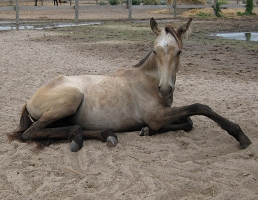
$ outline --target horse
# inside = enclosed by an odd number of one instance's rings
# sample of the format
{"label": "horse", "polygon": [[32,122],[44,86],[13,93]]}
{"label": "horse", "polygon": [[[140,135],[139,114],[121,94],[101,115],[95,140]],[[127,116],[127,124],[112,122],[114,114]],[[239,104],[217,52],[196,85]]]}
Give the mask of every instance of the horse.
{"label": "horse", "polygon": [[[54,2],[54,7],[56,3],[57,7],[58,5],[58,1],[57,0],[53,0]],[[59,0],[59,4],[61,5],[61,0]]]}
{"label": "horse", "polygon": [[[35,4],[33,5],[37,6],[37,0],[35,0]],[[43,0],[41,0],[41,5],[43,5]]]}
{"label": "horse", "polygon": [[155,19],[151,18],[150,23],[150,28],[157,36],[152,50],[137,64],[130,68],[122,68],[113,73],[106,75],[91,75],[69,76],[60,75],[47,82],[36,91],[23,107],[19,127],[16,131],[8,134],[8,138],[11,140],[17,139],[26,142],[30,141],[53,140],[58,139],[70,141],[70,150],[75,153],[82,148],[84,139],[97,139],[107,143],[110,147],[115,147],[119,141],[115,132],[140,131],[140,136],[179,130],[190,131],[194,127],[190,116],[199,115],[206,116],[218,124],[239,142],[242,148],[246,148],[252,143],[249,139],[243,132],[238,124],[232,122],[213,111],[209,106],[198,103],[180,107],[172,107],[173,99],[173,93],[175,89],[176,75],[179,70],[180,64],[180,58],[183,47],[182,37],[186,35],[192,21],[192,18],[186,23],[178,28],[172,24],[162,28],[159,27]]}
{"label": "horse", "polygon": [[[58,7],[58,1],[57,0],[53,0],[54,2],[54,6],[56,4]],[[37,0],[35,0],[35,6],[37,6]],[[42,6],[43,4],[43,0],[41,0]],[[61,4],[61,0],[59,0],[60,6]]]}

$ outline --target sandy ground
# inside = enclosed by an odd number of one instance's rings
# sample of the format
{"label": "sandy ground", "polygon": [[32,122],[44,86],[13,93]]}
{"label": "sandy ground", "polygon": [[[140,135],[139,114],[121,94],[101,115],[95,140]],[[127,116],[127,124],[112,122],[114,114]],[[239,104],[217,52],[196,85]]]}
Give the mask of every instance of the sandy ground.
{"label": "sandy ground", "polygon": [[[234,31],[258,31],[257,19],[243,19],[237,20],[221,19],[209,20],[194,20],[192,36],[184,43],[184,51],[181,59],[182,65],[177,78],[177,86],[174,97],[176,106],[198,102],[207,104],[220,114],[239,124],[252,141],[252,145],[243,151],[236,140],[230,136],[213,122],[204,117],[193,117],[194,129],[188,133],[183,131],[171,132],[149,137],[140,137],[137,132],[118,133],[119,142],[116,148],[108,148],[105,143],[98,141],[85,141],[82,149],[76,153],[69,152],[69,143],[63,142],[51,145],[37,153],[33,144],[20,143],[16,141],[9,142],[5,135],[18,126],[20,109],[37,88],[51,78],[59,74],[76,75],[83,73],[94,74],[102,74],[109,73],[121,67],[130,67],[146,55],[151,48],[151,44],[142,43],[136,44],[131,37],[125,42],[116,42],[115,35],[112,42],[105,42],[91,38],[68,37],[57,31],[31,30],[0,32],[0,78],[0,146],[0,199],[140,199],[156,200],[163,199],[235,199],[258,200],[258,137],[257,133],[258,123],[258,44],[253,42],[230,41],[210,37],[208,33]],[[177,19],[177,23],[185,22],[185,19]],[[145,31],[151,35],[151,30]],[[132,28],[129,22],[127,26]]]}

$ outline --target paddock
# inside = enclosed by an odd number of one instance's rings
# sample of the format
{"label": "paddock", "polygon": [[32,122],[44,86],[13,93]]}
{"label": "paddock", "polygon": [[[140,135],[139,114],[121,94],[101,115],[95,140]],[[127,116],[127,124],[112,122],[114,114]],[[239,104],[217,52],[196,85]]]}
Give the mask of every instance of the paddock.
{"label": "paddock", "polygon": [[[194,129],[190,132],[178,131],[152,136],[140,137],[138,132],[117,133],[119,142],[115,148],[108,148],[105,143],[93,140],[84,142],[83,148],[77,154],[69,151],[69,142],[54,143],[40,151],[35,150],[35,145],[16,141],[9,142],[5,134],[15,129],[19,121],[20,109],[38,87],[56,75],[103,74],[110,73],[122,67],[132,67],[151,50],[155,37],[149,27],[149,19],[138,21],[106,21],[99,25],[68,27],[59,29],[7,31],[0,32],[1,53],[0,94],[1,99],[0,122],[0,178],[0,199],[146,199],[150,200],[161,199],[257,199],[258,163],[258,137],[257,133],[258,111],[258,75],[257,42],[237,41],[227,40],[210,36],[213,32],[257,31],[257,18],[242,18],[240,19],[193,20],[192,35],[185,41],[181,61],[181,68],[178,74],[176,88],[174,95],[174,107],[198,102],[206,104],[225,117],[239,124],[253,143],[243,151],[238,142],[209,119],[202,117],[193,117]],[[187,21],[187,18],[180,18],[172,21],[179,25]],[[169,19],[159,21],[160,26],[165,25]]]}

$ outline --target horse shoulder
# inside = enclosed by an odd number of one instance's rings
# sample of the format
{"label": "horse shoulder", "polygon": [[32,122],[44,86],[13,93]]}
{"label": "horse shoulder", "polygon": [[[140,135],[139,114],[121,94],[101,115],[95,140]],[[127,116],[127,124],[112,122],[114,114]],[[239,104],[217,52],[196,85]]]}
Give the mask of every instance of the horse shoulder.
{"label": "horse shoulder", "polygon": [[158,89],[158,84],[157,79],[147,74],[140,71],[132,71],[130,76],[130,80],[132,87],[133,98],[137,107],[138,113],[139,113],[139,117],[147,124],[154,128],[156,127],[155,121],[157,121],[158,120],[154,119],[158,117],[157,113],[161,110],[166,107],[170,107],[172,103],[170,99],[165,99],[160,97],[157,91]]}

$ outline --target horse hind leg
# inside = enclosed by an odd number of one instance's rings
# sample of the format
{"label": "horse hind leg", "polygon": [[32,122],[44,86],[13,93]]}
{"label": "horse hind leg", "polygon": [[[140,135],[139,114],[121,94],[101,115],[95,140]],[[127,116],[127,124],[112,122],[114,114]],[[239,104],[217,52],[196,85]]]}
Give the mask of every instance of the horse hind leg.
{"label": "horse hind leg", "polygon": [[48,115],[43,115],[39,120],[34,123],[23,133],[22,134],[20,139],[24,141],[38,141],[49,140],[54,139],[65,140],[69,139],[71,142],[70,146],[70,150],[73,152],[77,152],[78,151],[82,148],[83,144],[83,139],[96,139],[100,140],[104,142],[107,142],[108,146],[116,146],[118,141],[117,137],[113,131],[112,130],[96,131],[82,131],[82,129],[80,125],[65,126],[61,127],[55,127],[61,125],[59,124],[64,125],[63,123],[64,121],[66,125],[67,124],[65,120],[65,119],[59,121],[54,119],[50,120],[46,120]]}
{"label": "horse hind leg", "polygon": [[29,128],[22,134],[21,139],[26,142],[27,141],[42,141],[54,139],[65,140],[69,139],[73,142],[70,143],[74,145],[71,146],[71,151],[76,152],[82,148],[83,144],[82,130],[81,126],[77,125],[70,126],[64,127],[47,128],[50,123],[52,122],[48,122],[40,121],[41,120],[37,121]]}

